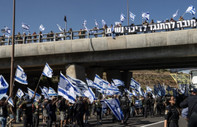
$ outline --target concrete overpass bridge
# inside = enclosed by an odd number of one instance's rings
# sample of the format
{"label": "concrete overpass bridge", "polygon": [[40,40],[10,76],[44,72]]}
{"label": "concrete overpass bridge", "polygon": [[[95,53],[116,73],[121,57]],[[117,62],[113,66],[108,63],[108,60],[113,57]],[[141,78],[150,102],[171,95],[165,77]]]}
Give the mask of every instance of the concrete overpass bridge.
{"label": "concrete overpass bridge", "polygon": [[[131,76],[128,70],[148,69],[171,68],[180,68],[197,67],[197,29],[186,29],[188,30],[170,31],[164,32],[146,33],[126,35],[116,36],[114,40],[112,37],[87,38],[83,39],[67,40],[48,42],[36,43],[23,44],[19,44],[15,45],[15,66],[19,65],[24,68],[25,72],[31,75],[40,76],[41,73],[46,62],[52,67],[56,75],[59,75],[59,71],[65,72],[70,75],[74,77],[84,79],[85,75],[90,78],[93,79],[95,73],[100,74],[104,71],[108,73],[108,77],[119,78],[120,76],[119,72],[123,70],[122,77],[127,77]],[[10,70],[11,45],[4,45],[0,47],[0,74],[9,74]]]}

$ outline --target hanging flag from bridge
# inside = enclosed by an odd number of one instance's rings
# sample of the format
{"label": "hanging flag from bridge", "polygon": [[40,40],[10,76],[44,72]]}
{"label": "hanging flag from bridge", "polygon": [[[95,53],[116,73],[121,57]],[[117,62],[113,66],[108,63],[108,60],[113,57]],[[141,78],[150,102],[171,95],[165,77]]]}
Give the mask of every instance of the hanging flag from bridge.
{"label": "hanging flag from bridge", "polygon": [[52,78],[53,72],[53,71],[48,64],[49,63],[46,63],[42,73],[43,75],[49,78]]}
{"label": "hanging flag from bridge", "polygon": [[27,80],[27,76],[24,71],[23,68],[18,65],[17,66],[17,67],[15,75],[15,81],[17,81],[19,83],[26,85],[28,84]]}

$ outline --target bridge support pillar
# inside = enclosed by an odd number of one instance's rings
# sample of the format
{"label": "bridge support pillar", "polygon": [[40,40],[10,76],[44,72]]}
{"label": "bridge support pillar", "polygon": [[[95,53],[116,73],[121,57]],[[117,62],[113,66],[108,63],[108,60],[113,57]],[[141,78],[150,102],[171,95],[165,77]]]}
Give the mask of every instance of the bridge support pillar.
{"label": "bridge support pillar", "polygon": [[103,74],[104,70],[103,68],[88,68],[86,71],[86,77],[92,80],[94,80],[95,74],[99,75],[102,79],[103,78]]}
{"label": "bridge support pillar", "polygon": [[125,85],[125,88],[129,89],[130,85],[130,81],[132,77],[132,72],[131,72],[128,70],[123,70],[125,71],[121,72],[121,77],[123,78],[120,78],[124,81]]}
{"label": "bridge support pillar", "polygon": [[71,77],[79,79],[83,81],[85,81],[85,67],[79,65],[73,64],[69,66],[66,70],[66,75],[67,75]]}

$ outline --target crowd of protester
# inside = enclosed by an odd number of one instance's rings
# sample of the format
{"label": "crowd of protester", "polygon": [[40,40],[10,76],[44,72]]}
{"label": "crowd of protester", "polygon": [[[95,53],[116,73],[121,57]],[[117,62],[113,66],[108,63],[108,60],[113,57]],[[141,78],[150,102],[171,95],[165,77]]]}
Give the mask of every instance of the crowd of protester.
{"label": "crowd of protester", "polygon": [[[164,127],[178,127],[179,114],[181,116],[181,110],[183,116],[188,122],[188,127],[194,127],[196,121],[197,101],[196,99],[197,95],[197,89],[190,90],[191,94],[189,97],[179,94],[175,97],[170,95],[162,96],[155,96],[151,93],[147,93],[145,97],[141,96],[131,96],[124,92],[121,95],[103,96],[100,94],[96,100],[91,104],[87,97],[78,97],[74,105],[62,97],[52,96],[50,99],[48,98],[39,99],[35,101],[34,98],[30,99],[28,95],[23,96],[23,98],[17,98],[14,108],[8,103],[5,97],[0,101],[0,120],[3,127],[18,123],[23,123],[23,127],[37,127],[41,124],[50,127],[53,125],[62,127],[71,126],[71,125],[76,126],[82,127],[90,125],[89,120],[93,118],[97,120],[97,125],[102,125],[102,119],[107,116],[111,116],[113,122],[118,122],[121,124],[127,124],[128,117],[134,117],[138,116],[145,117],[164,116],[165,120]],[[115,117],[109,107],[103,104],[105,99],[110,99],[115,98],[119,100],[121,109],[124,116],[123,120],[119,121]],[[190,109],[184,109],[188,107]],[[39,121],[42,120],[42,122]]]}

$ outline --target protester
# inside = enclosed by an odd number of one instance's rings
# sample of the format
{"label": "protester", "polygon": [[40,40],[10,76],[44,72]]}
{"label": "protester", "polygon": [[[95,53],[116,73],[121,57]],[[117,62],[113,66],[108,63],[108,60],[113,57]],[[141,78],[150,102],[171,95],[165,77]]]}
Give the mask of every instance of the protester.
{"label": "protester", "polygon": [[8,99],[6,101],[6,97],[3,97],[0,101],[0,119],[1,125],[2,127],[6,127],[7,122],[7,118],[8,114],[7,107],[8,101],[7,103]]}

